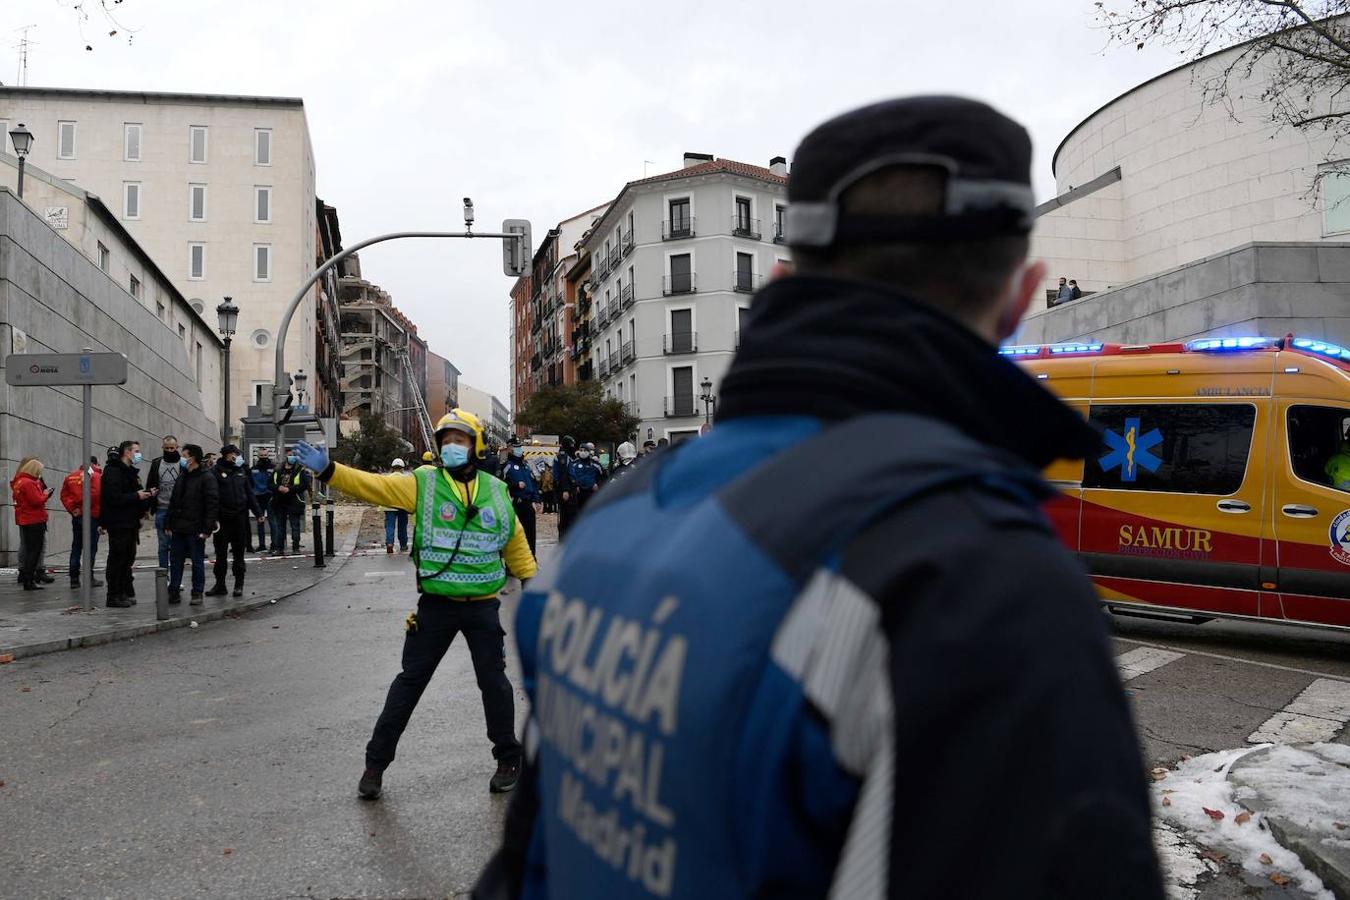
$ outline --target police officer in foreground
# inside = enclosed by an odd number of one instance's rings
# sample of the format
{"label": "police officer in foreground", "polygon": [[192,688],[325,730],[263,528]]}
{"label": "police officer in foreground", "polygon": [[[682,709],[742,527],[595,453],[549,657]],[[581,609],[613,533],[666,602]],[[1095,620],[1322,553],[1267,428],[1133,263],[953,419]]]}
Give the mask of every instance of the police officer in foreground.
{"label": "police officer in foreground", "polygon": [[[721,384],[717,427],[706,437],[656,455],[595,500],[547,571],[526,589],[514,623],[531,710],[526,736],[531,759],[507,820],[503,846],[479,881],[474,897],[775,897],[1162,898],[1142,762],[1097,599],[1079,564],[1061,547],[1039,508],[1053,493],[1038,474],[1050,461],[1098,453],[1098,442],[1081,418],[995,351],[1014,332],[1045,278],[1045,266],[1026,259],[1034,208],[1026,130],[982,103],[950,97],[918,97],[877,104],[836,118],[811,132],[797,150],[789,187],[787,234],[799,274],[775,281],[758,293],[736,357]],[[874,448],[844,468],[833,463],[839,445]]]}
{"label": "police officer in foreground", "polygon": [[232,443],[222,447],[217,463],[209,474],[216,483],[218,498],[218,527],[214,534],[214,585],[205,595],[210,596],[222,596],[227,593],[226,580],[232,557],[234,581],[232,597],[242,597],[246,570],[245,547],[254,519],[261,525],[265,521],[263,511],[254,494],[251,475],[243,465],[239,448]]}
{"label": "police officer in foreground", "polygon": [[506,584],[508,573],[522,580],[535,576],[536,564],[515,515],[506,485],[477,467],[485,451],[482,428],[474,414],[455,408],[438,422],[434,437],[440,448],[440,468],[418,467],[413,477],[376,475],[330,462],[324,450],[299,441],[294,451],[300,462],[338,490],[371,503],[406,510],[415,514],[413,554],[420,597],[416,611],[406,618],[401,672],[395,677],[367,748],[365,770],[357,786],[360,797],[373,800],[382,792],[382,773],[395,758],[396,746],[422,694],[456,635],[462,632],[470,652],[483,702],[488,734],[498,766],[488,785],[493,793],[514,789],[521,769],[522,748],[515,734],[513,690],[505,671],[504,634],[500,623],[498,594]]}
{"label": "police officer in foreground", "polygon": [[536,554],[536,517],[534,504],[543,500],[531,469],[524,456],[524,446],[520,438],[512,436],[509,443],[509,455],[503,468],[501,478],[506,484],[510,493],[514,511],[525,532],[531,553]]}

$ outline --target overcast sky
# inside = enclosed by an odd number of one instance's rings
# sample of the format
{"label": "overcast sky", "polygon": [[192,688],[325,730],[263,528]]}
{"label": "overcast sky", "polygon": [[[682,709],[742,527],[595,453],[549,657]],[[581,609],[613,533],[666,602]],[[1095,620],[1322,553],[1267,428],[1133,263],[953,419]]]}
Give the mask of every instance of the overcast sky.
{"label": "overcast sky", "polygon": [[[317,159],[319,196],[338,209],[346,243],[389,230],[461,227],[460,197],[474,198],[481,228],[511,216],[531,219],[537,239],[558,220],[612,199],[628,180],[677,168],[686,149],[763,165],[776,154],[790,157],[799,139],[819,120],[866,102],[909,93],[954,92],[986,100],[1029,126],[1036,144],[1035,180],[1042,199],[1055,193],[1049,159],[1071,127],[1114,96],[1180,62],[1170,53],[1105,47],[1105,36],[1091,25],[1092,0],[1038,0],[925,3],[901,0],[609,2],[538,3],[526,0],[125,0],[114,7],[121,24],[135,31],[130,44],[95,10],[82,31],[72,0],[0,0],[0,81],[16,83],[18,27],[31,23],[30,86],[297,96],[304,99]],[[509,401],[508,290],[496,242],[406,241],[363,252],[363,275],[386,288],[435,351],[457,363],[467,381]]]}

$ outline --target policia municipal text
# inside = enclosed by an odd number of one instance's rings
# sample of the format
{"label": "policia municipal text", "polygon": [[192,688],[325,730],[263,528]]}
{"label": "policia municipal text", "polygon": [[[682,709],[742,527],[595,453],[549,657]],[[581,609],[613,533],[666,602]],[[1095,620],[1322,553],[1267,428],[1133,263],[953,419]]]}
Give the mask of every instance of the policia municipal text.
{"label": "policia municipal text", "polygon": [[358,787],[361,797],[375,800],[382,790],[382,773],[394,759],[396,747],[415,706],[457,633],[462,632],[470,651],[483,701],[488,735],[498,767],[489,784],[493,792],[509,791],[515,786],[521,766],[521,746],[515,735],[513,692],[505,671],[504,632],[500,624],[498,595],[510,574],[524,581],[536,574],[536,563],[514,513],[506,485],[477,468],[485,448],[481,426],[474,415],[455,408],[438,422],[435,437],[440,449],[440,467],[420,466],[413,478],[370,474],[330,462],[324,450],[301,442],[294,449],[299,461],[337,489],[371,503],[412,512],[415,516],[413,550],[420,594],[417,611],[407,616],[401,673],[395,677],[366,751],[366,767]]}

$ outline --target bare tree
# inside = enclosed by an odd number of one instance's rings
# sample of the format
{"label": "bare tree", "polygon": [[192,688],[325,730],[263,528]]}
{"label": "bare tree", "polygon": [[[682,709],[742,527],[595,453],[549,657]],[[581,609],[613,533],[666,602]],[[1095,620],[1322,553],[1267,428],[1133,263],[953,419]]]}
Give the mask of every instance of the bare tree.
{"label": "bare tree", "polygon": [[60,5],[68,7],[76,18],[80,35],[86,51],[93,51],[96,42],[104,37],[124,39],[130,44],[137,29],[128,27],[120,21],[117,15],[125,0],[56,0]]}
{"label": "bare tree", "polygon": [[[1096,17],[1114,43],[1136,47],[1164,46],[1176,49],[1191,60],[1231,47],[1239,51],[1221,70],[1200,76],[1206,102],[1222,106],[1237,120],[1242,100],[1260,100],[1270,120],[1277,126],[1331,137],[1326,163],[1341,159],[1350,131],[1350,0],[1120,0],[1118,10],[1098,1]],[[1350,173],[1349,165],[1320,168],[1311,185],[1313,192],[1328,173]]]}

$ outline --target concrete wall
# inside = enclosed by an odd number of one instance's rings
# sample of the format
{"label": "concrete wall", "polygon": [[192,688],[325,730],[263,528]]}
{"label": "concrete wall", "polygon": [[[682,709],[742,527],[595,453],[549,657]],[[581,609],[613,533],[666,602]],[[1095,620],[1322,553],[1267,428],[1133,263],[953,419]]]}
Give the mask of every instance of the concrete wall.
{"label": "concrete wall", "polygon": [[[130,362],[127,385],[93,387],[93,445],[100,459],[106,446],[128,439],[143,441],[147,458],[157,455],[158,440],[165,432],[212,448],[219,445],[219,426],[204,413],[194,365],[183,340],[125,288],[8,191],[0,192],[0,369],[8,364],[17,329],[27,335],[28,352],[77,352],[85,347],[126,354]],[[47,466],[47,485],[59,489],[61,478],[80,463],[82,418],[79,388],[12,388],[0,383],[0,468],[7,486],[21,457],[37,454]],[[10,491],[0,491],[0,564],[13,566],[18,543]],[[70,519],[55,496],[50,502],[49,551],[70,546]]]}
{"label": "concrete wall", "polygon": [[[255,382],[272,382],[276,331],[287,302],[314,268],[316,237],[315,164],[304,108],[300,100],[83,91],[0,86],[0,124],[23,122],[35,136],[29,162],[100,196],[185,296],[198,303],[213,323],[215,306],[228,294],[240,308],[238,331],[232,347],[232,399],[234,427],[253,398]],[[301,305],[290,327],[286,350],[287,369],[315,373],[316,299]],[[255,279],[252,258],[255,243],[272,245],[272,276],[267,282]],[[189,126],[207,127],[207,162],[194,164],[189,157]],[[75,158],[58,158],[58,121],[76,122]],[[255,165],[254,129],[272,129],[272,165]],[[207,189],[205,222],[189,220],[189,184],[205,184]],[[255,223],[254,189],[272,187],[272,214],[270,223]],[[141,215],[135,219],[124,217],[123,190],[128,181],[141,184]],[[123,137],[127,123],[141,124],[141,159],[125,160]],[[205,243],[205,278],[192,280],[189,271],[189,243]],[[13,172],[0,166],[0,174],[12,186]]]}
{"label": "concrete wall", "polygon": [[1257,335],[1278,337],[1290,333],[1350,345],[1350,243],[1309,242],[1301,243],[1251,243],[1220,254],[1029,316],[1014,343],[1031,344],[1086,339],[1125,343],[1144,343],[1183,340],[1204,336]]}
{"label": "concrete wall", "polygon": [[[1080,124],[1064,141],[1055,158],[1055,174],[1060,194],[1120,167],[1120,183],[1040,217],[1032,252],[1052,262],[1050,288],[1059,275],[1077,279],[1084,290],[1102,290],[1257,241],[1310,241],[1346,239],[1326,232],[1323,199],[1311,191],[1318,166],[1333,150],[1331,133],[1276,128],[1270,121],[1269,105],[1258,99],[1270,77],[1269,63],[1259,63],[1247,79],[1237,69],[1232,79],[1233,108],[1205,102],[1203,87],[1241,52],[1232,49],[1169,72],[1112,101]],[[1347,100],[1328,98],[1327,103],[1343,108]]]}

